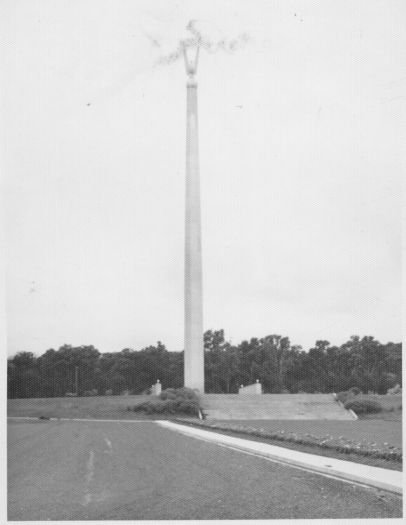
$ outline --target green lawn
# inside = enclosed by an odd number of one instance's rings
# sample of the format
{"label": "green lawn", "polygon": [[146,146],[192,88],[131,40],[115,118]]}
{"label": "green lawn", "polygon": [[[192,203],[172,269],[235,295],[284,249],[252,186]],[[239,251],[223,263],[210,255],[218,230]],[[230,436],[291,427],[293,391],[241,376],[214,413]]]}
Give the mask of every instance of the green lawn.
{"label": "green lawn", "polygon": [[371,420],[392,421],[392,422],[396,421],[401,423],[402,421],[402,410],[396,410],[392,411],[383,411],[379,413],[373,414],[364,414],[361,416],[359,416],[360,419],[365,420]]}
{"label": "green lawn", "polygon": [[152,419],[141,413],[135,413],[127,410],[128,405],[129,407],[141,402],[156,398],[156,396],[140,395],[134,396],[109,396],[49,398],[11,399],[8,400],[8,416],[31,417],[41,417],[80,418],[111,419]]}

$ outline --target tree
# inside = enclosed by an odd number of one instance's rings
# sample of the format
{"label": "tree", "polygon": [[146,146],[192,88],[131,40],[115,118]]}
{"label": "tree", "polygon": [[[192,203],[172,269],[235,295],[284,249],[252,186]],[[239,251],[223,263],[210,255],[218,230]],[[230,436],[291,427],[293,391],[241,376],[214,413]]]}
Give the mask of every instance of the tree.
{"label": "tree", "polygon": [[14,398],[21,398],[40,397],[41,382],[36,360],[34,354],[30,352],[18,352],[13,358],[8,361],[8,395]]}
{"label": "tree", "polygon": [[[306,353],[300,346],[290,346],[289,338],[275,334],[243,341],[235,347],[225,339],[224,330],[207,330],[204,335],[205,361],[205,392],[237,393],[239,386],[254,383],[257,379],[261,381],[265,392],[280,392],[286,389],[291,392],[336,392],[357,386],[364,392],[386,393],[387,389],[402,381],[402,345],[389,342],[385,346],[371,336],[353,336],[339,347],[331,346],[327,340],[317,340],[314,346]],[[164,387],[181,387],[183,382],[184,352],[169,352],[159,340],[155,346],[149,346],[137,351],[127,348],[119,352],[101,353],[92,345],[73,346],[64,344],[57,350],[51,348],[38,358],[32,352],[19,352],[7,362],[7,382],[8,398],[62,396],[75,390],[75,370],[79,369],[79,394],[96,389],[100,395],[111,389],[115,395],[125,390],[139,394],[146,390],[159,379]]]}
{"label": "tree", "polygon": [[290,348],[290,342],[288,337],[283,337],[279,335],[269,335],[262,339],[261,338],[261,343],[264,347],[266,352],[266,359],[270,362],[269,369],[270,375],[269,380],[271,384],[269,386],[269,391],[274,392],[281,392],[285,385],[286,363]]}
{"label": "tree", "polygon": [[231,347],[230,343],[225,341],[224,334],[224,330],[207,330],[204,335],[205,361],[205,391],[212,393],[229,393],[236,390],[236,386],[238,374],[239,364],[238,355],[235,348]]}

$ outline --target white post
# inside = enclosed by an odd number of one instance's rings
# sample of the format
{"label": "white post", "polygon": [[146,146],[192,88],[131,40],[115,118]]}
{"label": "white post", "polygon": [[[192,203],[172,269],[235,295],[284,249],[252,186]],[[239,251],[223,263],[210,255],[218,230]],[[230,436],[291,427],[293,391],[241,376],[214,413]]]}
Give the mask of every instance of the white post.
{"label": "white post", "polygon": [[[204,394],[204,366],[203,325],[202,272],[200,193],[198,142],[197,83],[194,76],[196,72],[199,50],[198,44],[194,49],[183,46],[186,70],[188,75],[187,88],[186,182],[185,217],[185,330],[184,381],[186,387],[193,388]],[[190,57],[190,52],[195,55]]]}
{"label": "white post", "polygon": [[160,395],[162,390],[162,386],[159,379],[158,379],[156,383],[152,385],[151,389],[151,393],[154,395],[158,396]]}

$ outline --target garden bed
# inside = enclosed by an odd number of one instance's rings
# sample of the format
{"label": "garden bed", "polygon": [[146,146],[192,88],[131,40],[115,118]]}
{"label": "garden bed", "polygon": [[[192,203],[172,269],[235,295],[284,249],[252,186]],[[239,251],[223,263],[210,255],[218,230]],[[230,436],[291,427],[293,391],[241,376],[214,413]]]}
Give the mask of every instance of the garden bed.
{"label": "garden bed", "polygon": [[389,425],[383,421],[366,420],[362,421],[274,421],[259,420],[255,421],[186,421],[181,422],[203,427],[208,430],[235,435],[242,437],[302,451],[381,467],[396,470],[402,470],[402,451],[401,426],[399,422]]}

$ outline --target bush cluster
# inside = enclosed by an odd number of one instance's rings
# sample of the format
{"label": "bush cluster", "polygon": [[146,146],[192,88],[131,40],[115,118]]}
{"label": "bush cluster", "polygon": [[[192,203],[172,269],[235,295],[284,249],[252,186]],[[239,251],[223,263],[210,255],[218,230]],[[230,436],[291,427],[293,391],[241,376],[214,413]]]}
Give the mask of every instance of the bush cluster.
{"label": "bush cluster", "polygon": [[178,389],[168,389],[161,392],[160,399],[152,399],[138,404],[132,407],[128,407],[128,410],[131,410],[135,412],[143,412],[147,414],[184,414],[196,416],[199,416],[200,406],[199,399],[196,393],[192,390],[188,388],[180,388]]}
{"label": "bush cluster", "polygon": [[198,415],[199,411],[199,404],[195,401],[187,401],[167,399],[168,400],[147,401],[134,406],[129,409],[135,412],[144,412],[147,414],[181,414]]}
{"label": "bush cluster", "polygon": [[336,394],[338,401],[339,401],[343,404],[344,404],[351,399],[361,394],[361,390],[357,387],[352,387],[347,390],[348,391],[343,391]]}
{"label": "bush cluster", "polygon": [[186,387],[180,388],[170,388],[166,389],[161,392],[160,397],[163,400],[183,400],[198,401],[198,396],[195,391],[191,389]]}
{"label": "bush cluster", "polygon": [[351,398],[355,397],[354,396],[351,392],[347,391],[342,391],[344,392],[339,392],[336,394],[337,400],[344,404]]}
{"label": "bush cluster", "polygon": [[344,408],[348,410],[353,410],[357,415],[364,414],[377,413],[382,411],[383,409],[382,405],[378,402],[373,400],[363,399],[357,400],[359,399],[351,399],[344,403]]}
{"label": "bush cluster", "polygon": [[96,396],[98,395],[98,390],[96,389],[90,389],[92,390],[88,390],[84,391],[83,396],[87,397]]}
{"label": "bush cluster", "polygon": [[400,385],[398,384],[397,384],[392,388],[388,389],[387,394],[392,395],[398,395],[402,394],[402,389]]}
{"label": "bush cluster", "polygon": [[362,393],[357,387],[351,387],[348,391],[340,392],[336,395],[338,400],[343,404],[345,409],[349,410],[353,410],[357,415],[377,413],[383,411],[383,407],[378,401],[370,399],[366,399],[361,397],[356,397]]}

